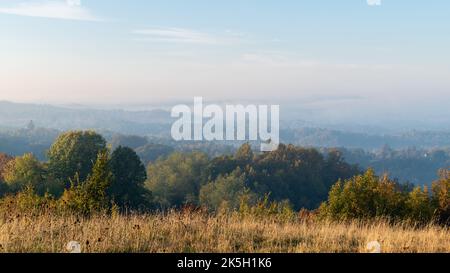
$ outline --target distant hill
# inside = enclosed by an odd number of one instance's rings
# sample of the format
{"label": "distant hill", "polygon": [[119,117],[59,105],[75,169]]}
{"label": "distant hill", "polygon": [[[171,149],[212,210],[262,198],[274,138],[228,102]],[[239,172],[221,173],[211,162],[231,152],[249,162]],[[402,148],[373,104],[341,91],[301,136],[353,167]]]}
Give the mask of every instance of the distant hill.
{"label": "distant hill", "polygon": [[369,150],[381,149],[385,144],[396,149],[404,149],[412,147],[427,149],[436,148],[443,148],[450,147],[450,132],[428,131],[418,131],[416,130],[393,134],[373,134],[325,129],[323,128],[315,128],[306,127],[302,128],[297,128],[285,129],[281,131],[281,139],[286,143],[290,143],[301,146],[324,147],[335,147],[358,148]]}
{"label": "distant hill", "polygon": [[[119,110],[102,110],[85,107],[79,105],[66,107],[49,105],[25,104],[0,101],[0,128],[17,129],[24,128],[32,119],[37,128],[46,128],[62,131],[80,129],[94,129],[106,136],[116,133],[127,135],[154,136],[156,137],[170,139],[170,128],[173,121],[168,111],[162,110],[135,111]],[[301,123],[281,120],[281,142],[286,143],[291,143],[299,146],[361,148],[367,150],[381,149],[385,144],[395,149],[403,149],[414,147],[423,149],[444,148],[450,147],[450,131],[422,131],[414,130],[386,133],[381,130],[376,133],[372,130],[364,131],[356,131],[343,129],[313,126],[305,121]]]}
{"label": "distant hill", "polygon": [[[22,128],[26,126],[30,120],[34,121],[36,126],[60,130],[79,129],[85,129],[89,128],[93,129],[118,132],[132,134],[158,134],[169,126],[170,122],[170,113],[162,110],[138,111],[110,110],[101,110],[86,108],[76,108],[62,107],[47,105],[25,104],[0,101],[0,127],[7,128]],[[167,132],[171,131],[167,128]]]}

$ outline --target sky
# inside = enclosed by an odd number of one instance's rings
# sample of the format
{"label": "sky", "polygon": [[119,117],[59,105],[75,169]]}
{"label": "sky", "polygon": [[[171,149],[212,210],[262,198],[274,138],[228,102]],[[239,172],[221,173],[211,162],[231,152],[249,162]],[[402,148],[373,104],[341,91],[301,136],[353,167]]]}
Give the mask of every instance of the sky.
{"label": "sky", "polygon": [[342,110],[351,115],[370,106],[377,110],[400,109],[418,112],[433,112],[435,118],[449,113],[446,105],[450,104],[450,1],[444,0],[229,0],[150,0],[0,0],[0,100],[46,103],[142,104],[184,100],[193,101],[193,96],[203,96],[205,100],[248,101],[272,101],[303,102],[313,108],[316,104],[339,106],[352,106],[353,112]]}

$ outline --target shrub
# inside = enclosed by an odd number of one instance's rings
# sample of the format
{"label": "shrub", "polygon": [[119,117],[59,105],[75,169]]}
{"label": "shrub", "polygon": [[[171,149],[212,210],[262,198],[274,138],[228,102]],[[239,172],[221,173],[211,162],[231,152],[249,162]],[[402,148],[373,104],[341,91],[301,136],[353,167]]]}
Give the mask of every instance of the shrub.
{"label": "shrub", "polygon": [[427,223],[431,222],[433,218],[433,214],[434,210],[431,202],[431,198],[427,187],[422,188],[418,187],[409,193],[408,198],[406,201],[407,213],[407,217],[412,220],[419,223]]}
{"label": "shrub", "polygon": [[435,208],[435,216],[438,221],[442,224],[450,224],[450,170],[442,170],[440,173],[440,179],[433,183],[432,189],[433,195],[433,199],[432,201]]}
{"label": "shrub", "polygon": [[9,195],[0,200],[0,212],[3,217],[15,217],[19,214],[26,214],[29,216],[37,215],[41,215],[47,213],[56,213],[58,209],[57,203],[55,199],[51,196],[47,194],[43,196],[37,194],[32,186],[27,186],[20,192],[14,195]]}
{"label": "shrub", "polygon": [[405,205],[406,197],[404,193],[399,190],[397,184],[393,181],[389,180],[387,176],[379,177],[375,175],[373,170],[369,169],[365,174],[356,176],[344,182],[340,181],[331,188],[328,201],[321,206],[319,210],[321,216],[338,220],[359,219],[369,219],[379,217],[400,218],[404,216],[405,212]]}
{"label": "shrub", "polygon": [[259,219],[270,218],[275,218],[279,220],[288,221],[294,219],[296,215],[295,211],[292,209],[292,205],[287,200],[279,202],[274,201],[270,201],[270,195],[266,194],[264,198],[258,199],[255,204],[253,201],[252,195],[243,195],[241,201],[239,210],[239,214],[243,217],[255,217]]}
{"label": "shrub", "polygon": [[418,187],[409,193],[408,198],[406,201],[407,213],[407,218],[415,222],[419,223],[423,223],[425,224],[430,222],[433,218],[433,206],[432,206],[430,194],[427,187],[422,188]]}
{"label": "shrub", "polygon": [[77,179],[76,183],[72,183],[71,187],[65,191],[60,200],[62,207],[66,210],[71,211],[74,213],[85,215],[89,215],[96,212],[103,212],[108,210],[110,203],[107,194],[107,190],[111,183],[112,179],[112,174],[109,167],[109,163],[108,152],[105,150],[100,152],[91,173],[85,182],[81,183]]}
{"label": "shrub", "polygon": [[4,181],[4,179],[3,175],[6,167],[8,163],[14,159],[13,157],[3,153],[0,153],[0,182]]}

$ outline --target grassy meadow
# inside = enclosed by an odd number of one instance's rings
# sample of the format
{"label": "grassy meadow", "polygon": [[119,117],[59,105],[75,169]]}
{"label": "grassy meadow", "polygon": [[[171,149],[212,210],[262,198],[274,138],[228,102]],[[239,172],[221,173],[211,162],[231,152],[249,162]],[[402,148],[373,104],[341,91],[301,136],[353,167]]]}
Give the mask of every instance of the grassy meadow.
{"label": "grassy meadow", "polygon": [[370,223],[357,221],[342,223],[318,221],[313,218],[296,217],[288,220],[271,217],[242,216],[236,213],[228,213],[213,215],[202,212],[174,212],[123,216],[94,216],[87,218],[79,218],[75,216],[31,215],[17,215],[0,218],[0,253],[26,253],[30,252],[61,253],[68,252],[66,246],[69,241],[80,241],[82,253],[192,253],[231,253],[331,253],[367,253],[367,243],[375,240],[381,243],[383,253],[450,253],[450,231],[447,227],[433,226],[414,227],[406,224],[390,224],[382,220]]}

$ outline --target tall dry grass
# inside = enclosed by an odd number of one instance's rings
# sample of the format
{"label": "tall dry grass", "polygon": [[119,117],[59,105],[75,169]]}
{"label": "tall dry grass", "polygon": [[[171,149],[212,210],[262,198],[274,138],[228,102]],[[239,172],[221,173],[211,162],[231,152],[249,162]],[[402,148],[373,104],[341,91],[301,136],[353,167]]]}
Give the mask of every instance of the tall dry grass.
{"label": "tall dry grass", "polygon": [[127,216],[96,216],[86,219],[81,219],[74,216],[65,217],[46,215],[36,216],[18,215],[0,219],[0,252],[52,252],[66,252],[66,243],[74,240],[80,242],[83,252],[129,252],[148,253],[213,252],[226,253],[233,252],[258,253],[353,252],[360,253],[367,252],[366,247],[368,242],[377,240],[381,243],[383,252],[443,252],[450,253],[450,230],[444,227],[432,226],[416,228],[403,224],[391,225],[384,221],[372,223],[353,222],[349,223],[339,223],[299,220],[280,221],[274,218],[242,217],[237,214],[226,214],[214,216],[203,213],[191,213],[171,212],[166,214],[154,214]]}

